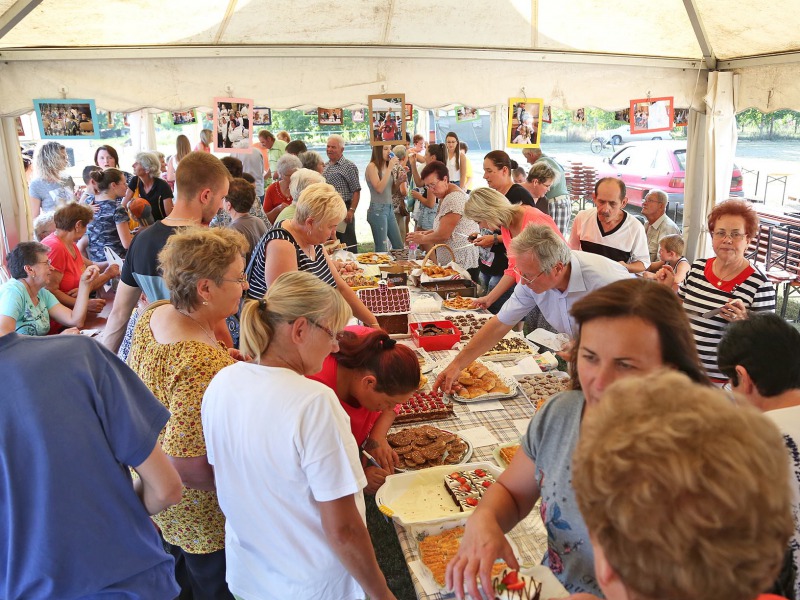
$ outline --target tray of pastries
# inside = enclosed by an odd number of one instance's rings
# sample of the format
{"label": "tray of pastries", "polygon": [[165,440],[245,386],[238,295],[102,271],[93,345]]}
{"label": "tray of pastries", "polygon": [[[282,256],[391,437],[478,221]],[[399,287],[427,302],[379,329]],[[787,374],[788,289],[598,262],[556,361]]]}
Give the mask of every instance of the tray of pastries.
{"label": "tray of pastries", "polygon": [[525,340],[521,335],[512,332],[497,342],[494,347],[482,355],[483,359],[497,361],[512,359],[519,359],[525,356],[534,355],[534,350],[530,343]]}
{"label": "tray of pastries", "polygon": [[399,405],[394,423],[401,424],[446,419],[454,417],[454,413],[452,403],[446,400],[440,392],[426,392],[419,390],[414,392],[406,403]]}
{"label": "tray of pastries", "polygon": [[455,400],[465,403],[489,400],[508,398],[515,396],[517,391],[517,383],[514,377],[508,376],[502,366],[477,360],[464,369],[459,376],[451,397]]}
{"label": "tray of pastries", "polygon": [[444,300],[443,305],[447,309],[455,311],[471,311],[476,310],[473,304],[473,298],[463,297],[459,294],[456,294]]}
{"label": "tray of pastries", "polygon": [[455,433],[427,425],[402,429],[387,435],[387,442],[398,455],[403,465],[398,471],[417,470],[435,466],[460,464],[466,462],[471,457],[473,449],[469,441],[462,438]]}
{"label": "tray of pastries", "polygon": [[429,264],[421,267],[422,272],[429,277],[434,279],[441,278],[451,278],[455,276],[461,277],[461,273],[455,269],[449,266],[442,266],[434,264]]}
{"label": "tray of pastries", "polygon": [[343,278],[350,288],[357,289],[373,288],[379,286],[379,279],[375,277],[367,276],[362,273],[352,273],[350,274],[343,274]]}
{"label": "tray of pastries", "polygon": [[538,410],[549,398],[558,393],[570,389],[570,379],[568,374],[560,371],[551,371],[547,373],[520,375],[516,375],[515,377],[523,393],[534,406],[534,410]]}
{"label": "tray of pastries", "polygon": [[384,264],[389,264],[393,262],[393,259],[387,254],[383,254],[372,252],[367,252],[369,253],[360,254],[356,256],[357,263],[375,265]]}
{"label": "tray of pastries", "polygon": [[363,270],[356,262],[336,259],[333,262],[338,272],[343,276],[355,274],[363,273]]}
{"label": "tray of pastries", "polygon": [[476,316],[474,313],[466,313],[452,316],[448,316],[448,320],[452,322],[461,332],[461,342],[463,343],[470,340],[477,332],[488,320],[491,316],[484,318]]}

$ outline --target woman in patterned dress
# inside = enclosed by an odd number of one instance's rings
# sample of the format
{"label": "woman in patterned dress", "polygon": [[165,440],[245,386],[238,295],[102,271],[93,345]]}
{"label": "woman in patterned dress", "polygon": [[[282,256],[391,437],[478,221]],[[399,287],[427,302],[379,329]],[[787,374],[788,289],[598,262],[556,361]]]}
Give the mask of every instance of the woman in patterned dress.
{"label": "woman in patterned dress", "polygon": [[176,561],[176,578],[186,592],[192,592],[194,599],[232,599],[225,580],[224,526],[225,520],[217,500],[213,469],[208,464],[201,420],[201,402],[207,386],[216,373],[235,362],[227,350],[214,338],[213,327],[219,321],[237,312],[243,292],[247,287],[243,255],[249,246],[243,235],[229,228],[186,228],[172,235],[159,255],[164,279],[170,291],[170,300],[157,302],[146,309],[135,327],[128,363],[172,415],[161,435],[162,447],[181,476],[184,488],[181,502],[153,516]]}

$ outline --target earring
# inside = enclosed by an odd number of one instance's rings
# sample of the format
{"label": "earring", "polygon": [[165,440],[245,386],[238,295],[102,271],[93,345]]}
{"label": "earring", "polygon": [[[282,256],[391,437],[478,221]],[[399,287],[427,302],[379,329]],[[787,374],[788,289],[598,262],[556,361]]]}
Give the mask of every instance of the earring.
{"label": "earring", "polygon": [[206,302],[205,299],[202,303],[202,305],[207,306],[209,304],[207,300]]}

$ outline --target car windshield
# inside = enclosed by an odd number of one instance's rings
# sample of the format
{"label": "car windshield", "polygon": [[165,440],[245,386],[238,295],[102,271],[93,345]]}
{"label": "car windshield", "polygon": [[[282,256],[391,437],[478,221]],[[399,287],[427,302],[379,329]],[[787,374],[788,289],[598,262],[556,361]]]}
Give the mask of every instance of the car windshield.
{"label": "car windshield", "polygon": [[679,149],[674,152],[676,158],[678,162],[680,171],[686,171],[686,149]]}

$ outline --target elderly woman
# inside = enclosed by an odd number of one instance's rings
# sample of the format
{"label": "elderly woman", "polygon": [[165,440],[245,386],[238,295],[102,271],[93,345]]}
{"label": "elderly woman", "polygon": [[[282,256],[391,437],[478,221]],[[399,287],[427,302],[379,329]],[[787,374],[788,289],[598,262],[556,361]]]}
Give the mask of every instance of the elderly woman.
{"label": "elderly woman", "polygon": [[[715,257],[699,259],[692,264],[688,274],[677,291],[688,315],[702,362],[712,380],[721,385],[727,382],[727,378],[719,369],[717,363],[717,347],[729,322],[748,318],[749,311],[775,311],[775,292],[773,286],[761,271],[752,265],[744,254],[751,240],[758,232],[759,218],[748,202],[736,199],[730,199],[716,205],[708,217],[708,226]],[[665,266],[656,275],[657,280],[675,289],[672,267]]]}
{"label": "elderly woman", "polygon": [[173,192],[167,182],[159,177],[162,171],[160,158],[153,152],[141,152],[136,155],[133,167],[135,176],[130,180],[126,194],[122,204],[126,208],[133,198],[140,197],[146,199],[150,205],[154,220],[159,221],[165,218],[171,213],[173,206]]}
{"label": "elderly woman", "polygon": [[41,214],[33,220],[34,236],[37,241],[41,242],[46,237],[55,231],[54,216],[52,212],[41,213]]}
{"label": "elderly woman", "polygon": [[68,165],[65,147],[58,142],[47,142],[38,148],[34,161],[34,178],[30,181],[29,190],[31,217],[35,218],[42,212],[51,212],[58,206],[70,201],[74,200],[75,183],[71,177],[61,175]]}
{"label": "elderly woman", "polygon": [[410,170],[406,147],[403,145],[398,145],[391,149],[398,161],[393,170],[392,201],[394,215],[402,239],[404,239],[408,233],[409,213],[406,205],[406,201],[408,194],[408,181]]}
{"label": "elderly woman", "polygon": [[305,376],[319,372],[329,354],[339,350],[338,336],[352,314],[340,295],[309,273],[291,272],[278,276],[263,299],[246,303],[242,317],[242,350],[255,360],[237,363],[221,371],[211,382],[203,400],[202,419],[209,460],[215,471],[220,504],[227,518],[227,578],[231,590],[241,599],[269,598],[394,599],[379,568],[365,523],[365,508],[362,490],[366,483],[348,419],[332,389]]}
{"label": "elderly woman", "polygon": [[336,227],[343,219],[347,211],[345,204],[333,186],[326,183],[317,183],[306,188],[298,200],[294,218],[277,224],[262,239],[254,251],[250,267],[248,297],[260,300],[278,276],[289,271],[309,271],[325,283],[337,289],[350,307],[353,313],[367,326],[378,327],[377,320],[358,298],[354,291],[340,276],[330,257],[324,251],[322,244],[334,236]]}
{"label": "elderly woman", "polygon": [[153,516],[176,561],[176,580],[195,598],[232,598],[225,581],[225,518],[217,502],[213,470],[208,462],[200,417],[201,402],[209,382],[223,368],[234,363],[226,348],[214,338],[213,329],[217,323],[238,311],[243,292],[247,288],[243,256],[248,244],[241,234],[230,229],[190,227],[179,231],[171,236],[159,255],[164,280],[170,291],[170,300],[156,302],[145,310],[135,327],[128,363],[172,415],[160,437],[161,446],[181,476],[184,488],[181,502]]}
{"label": "elderly woman", "polygon": [[[440,205],[431,230],[409,233],[406,238],[407,241],[430,247],[436,244],[446,244],[455,250],[455,261],[469,272],[474,281],[478,279],[478,247],[464,244],[470,235],[479,233],[478,223],[464,215],[464,207],[468,197],[457,185],[450,183],[447,166],[441,162],[435,161],[427,164],[420,175],[429,193],[439,199]],[[451,260],[449,252],[445,249],[437,249],[437,261],[441,264],[447,264]]]}
{"label": "elderly woman", "polygon": [[573,305],[572,314],[579,327],[571,360],[572,391],[563,392],[548,400],[535,415],[521,441],[521,448],[505,471],[491,487],[467,522],[465,534],[457,555],[448,566],[446,579],[449,589],[455,589],[458,598],[463,598],[465,585],[473,598],[480,598],[475,577],[479,575],[483,588],[491,598],[491,568],[496,558],[502,557],[514,568],[517,561],[504,535],[531,512],[538,498],[542,498],[541,515],[548,534],[548,550],[544,561],[570,593],[601,593],[595,573],[592,543],[575,501],[570,468],[583,417],[598,404],[607,386],[621,378],[649,373],[665,367],[683,372],[696,382],[708,383],[699,361],[686,315],[674,295],[655,283],[638,279],[626,279],[606,286],[587,295]]}
{"label": "elderly woman", "polygon": [[298,157],[300,160],[303,168],[315,171],[321,174],[323,173],[325,163],[321,156],[316,151],[307,151],[299,154]]}
{"label": "elderly woman", "polygon": [[[478,222],[481,228],[493,231],[499,229],[502,242],[507,255],[510,248],[511,240],[530,224],[547,225],[562,239],[564,239],[552,218],[534,207],[522,204],[513,204],[498,191],[488,188],[479,188],[471,193],[464,209],[464,216]],[[516,268],[516,262],[513,256],[507,256],[507,266],[502,277],[486,296],[477,298],[472,302],[476,307],[487,308],[492,306],[521,280]],[[492,236],[495,243],[498,236],[495,232]]]}
{"label": "elderly woman", "polygon": [[266,190],[263,206],[264,211],[271,222],[274,223],[277,216],[283,209],[291,205],[292,201],[292,197],[290,193],[289,186],[291,175],[297,170],[303,167],[301,161],[297,156],[290,154],[285,154],[277,161],[275,169],[281,180],[273,182]]}
{"label": "elderly woman", "polygon": [[[611,386],[598,405],[586,413],[573,463],[575,495],[595,549],[597,578],[608,600],[699,598],[706,600],[778,600],[783,596],[759,595],[770,586],[780,567],[786,543],[793,526],[791,497],[783,438],[771,420],[749,407],[736,406],[720,391],[693,384],[677,373],[663,372],[656,375],[625,380]],[[578,594],[574,600],[598,600],[593,596]]]}
{"label": "elderly woman", "polygon": [[365,463],[365,474],[368,482],[366,492],[374,494],[384,482],[387,475],[393,474],[395,467],[403,467],[397,454],[388,444],[385,436],[395,420],[394,407],[407,401],[412,392],[418,388],[420,383],[420,373],[419,362],[415,354],[409,347],[397,344],[385,331],[350,325],[338,339],[339,349],[326,358],[321,371],[309,377],[324,384],[335,392],[350,420],[351,430],[357,445],[364,448],[378,462],[379,466]]}
{"label": "elderly woman", "polygon": [[[48,256],[51,266],[59,274],[55,277],[61,280],[50,289],[62,305],[73,307],[76,303],[75,294],[84,271],[88,266],[94,265],[103,270],[102,274],[93,279],[92,290],[96,290],[114,277],[119,276],[120,271],[118,265],[109,265],[105,260],[95,263],[82,255],[76,243],[87,233],[88,226],[95,216],[92,209],[87,206],[74,203],[69,203],[57,209],[54,215],[55,231],[42,240],[42,244],[49,248]],[[105,305],[105,299],[90,299],[88,307],[89,312],[100,313]],[[121,178],[121,173],[117,172]]]}
{"label": "elderly woman", "polygon": [[47,288],[52,285],[55,272],[47,257],[48,247],[38,242],[21,242],[7,257],[8,268],[12,278],[0,287],[0,336],[15,331],[20,334],[42,336],[47,335],[50,330],[50,318],[69,328],[61,333],[78,333],[78,328],[84,325],[92,285],[99,272],[96,266],[88,267],[81,275],[73,308],[69,308],[63,305]]}
{"label": "elderly woman", "polygon": [[325,179],[318,171],[303,168],[294,172],[291,176],[289,186],[289,190],[293,201],[291,205],[283,209],[276,218],[276,224],[288,219],[293,219],[296,212],[297,202],[303,190],[310,185],[317,183],[326,183]]}
{"label": "elderly woman", "polygon": [[[417,167],[418,157],[416,154],[411,154],[410,159],[411,171],[414,183],[417,188],[422,188],[422,192],[416,190],[412,190],[411,195],[414,201],[413,217],[415,222],[415,231],[425,231],[433,228],[433,222],[437,213],[438,205],[438,201],[436,197],[425,189],[420,174]],[[428,144],[423,163],[428,164],[434,161],[445,162],[445,150],[443,144]]]}
{"label": "elderly woman", "polygon": [[371,159],[365,171],[365,178],[370,194],[370,201],[367,213],[367,220],[372,231],[376,252],[383,252],[387,250],[387,237],[393,249],[399,249],[403,247],[403,243],[393,211],[392,196],[392,189],[395,183],[394,172],[395,167],[398,163],[398,157],[390,157],[391,151],[390,146],[373,146]]}
{"label": "elderly woman", "polygon": [[546,214],[549,214],[548,209],[548,201],[545,196],[555,181],[558,175],[554,169],[545,162],[538,162],[533,165],[529,171],[523,186],[529,193],[534,200],[536,207]]}

